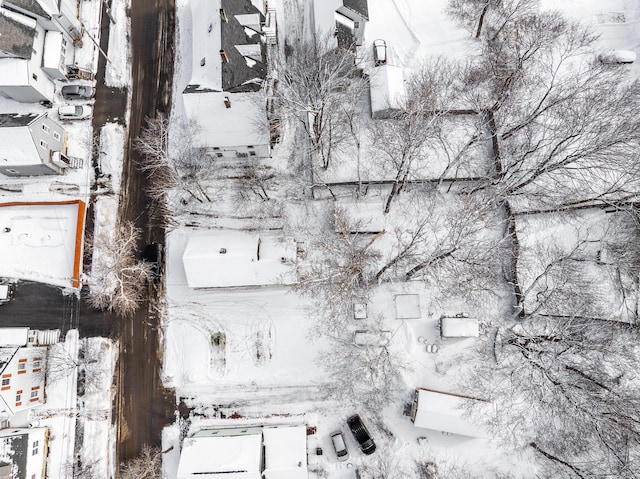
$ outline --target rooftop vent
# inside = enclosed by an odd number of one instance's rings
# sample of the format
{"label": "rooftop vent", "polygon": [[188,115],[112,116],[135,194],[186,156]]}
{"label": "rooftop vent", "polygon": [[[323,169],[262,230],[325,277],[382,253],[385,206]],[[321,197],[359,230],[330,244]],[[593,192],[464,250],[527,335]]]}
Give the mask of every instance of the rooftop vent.
{"label": "rooftop vent", "polygon": [[227,252],[226,248],[220,248],[219,253],[222,254],[226,254]]}

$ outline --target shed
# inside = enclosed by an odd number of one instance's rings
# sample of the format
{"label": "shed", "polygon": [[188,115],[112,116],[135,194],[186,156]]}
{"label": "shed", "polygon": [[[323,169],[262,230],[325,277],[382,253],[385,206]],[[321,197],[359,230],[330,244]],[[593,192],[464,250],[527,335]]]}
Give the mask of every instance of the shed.
{"label": "shed", "polygon": [[308,479],[306,430],[306,426],[296,426],[294,427],[267,427],[263,429],[263,433],[265,457],[265,469],[263,473],[264,479]]}
{"label": "shed", "polygon": [[377,119],[390,117],[393,113],[402,111],[406,94],[403,71],[400,67],[386,64],[373,68],[370,74],[370,89],[372,116]]}
{"label": "shed", "polygon": [[420,388],[416,388],[414,399],[412,405],[411,419],[416,427],[451,433],[468,437],[489,438],[490,436],[484,428],[473,423],[463,416],[464,406],[472,402],[476,402],[481,400],[466,396]]}
{"label": "shed", "polygon": [[479,337],[479,322],[477,318],[463,317],[443,317],[440,324],[442,337],[448,337],[452,338],[456,337],[460,338],[469,337]]}

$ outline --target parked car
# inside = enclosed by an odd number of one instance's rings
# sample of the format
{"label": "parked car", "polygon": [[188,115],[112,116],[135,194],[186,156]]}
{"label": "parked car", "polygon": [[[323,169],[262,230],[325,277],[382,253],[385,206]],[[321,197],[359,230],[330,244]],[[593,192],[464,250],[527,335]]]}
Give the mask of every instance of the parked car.
{"label": "parked car", "polygon": [[90,99],[94,96],[95,92],[95,88],[86,85],[76,84],[70,84],[62,87],[61,92],[62,96],[66,99]]}
{"label": "parked car", "polygon": [[151,264],[151,273],[154,280],[156,281],[160,278],[161,274],[162,266],[162,245],[157,243],[151,243],[145,247],[143,254],[143,260]]}
{"label": "parked car", "polygon": [[355,414],[347,419],[347,423],[354,437],[360,446],[361,449],[364,454],[369,455],[376,451],[376,446],[370,434],[359,415]]}
{"label": "parked car", "polygon": [[348,459],[349,455],[345,440],[343,435],[341,431],[336,431],[330,434],[333,447],[339,461],[344,461]]}
{"label": "parked car", "polygon": [[378,39],[373,42],[374,64],[376,66],[383,65],[387,63],[387,50],[386,43],[383,39]]}
{"label": "parked car", "polygon": [[59,119],[64,120],[76,120],[85,119],[90,117],[92,113],[91,107],[86,105],[63,105],[58,108],[58,115]]}
{"label": "parked car", "polygon": [[632,51],[628,50],[614,50],[598,55],[598,60],[605,64],[624,64],[633,63],[636,59],[636,53]]}
{"label": "parked car", "polygon": [[7,303],[13,299],[15,291],[15,284],[8,282],[2,281],[4,282],[0,282],[0,305]]}
{"label": "parked car", "polygon": [[392,331],[382,330],[355,330],[353,337],[353,344],[358,347],[369,348],[380,348],[388,346],[393,336]]}

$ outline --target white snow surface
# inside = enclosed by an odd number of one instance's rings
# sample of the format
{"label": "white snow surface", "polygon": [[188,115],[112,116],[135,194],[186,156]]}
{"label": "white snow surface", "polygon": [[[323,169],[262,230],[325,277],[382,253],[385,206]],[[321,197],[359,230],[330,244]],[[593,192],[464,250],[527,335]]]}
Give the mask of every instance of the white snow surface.
{"label": "white snow surface", "polygon": [[105,84],[114,87],[126,87],[131,85],[131,56],[129,42],[131,26],[131,22],[126,12],[130,5],[130,0],[115,0],[111,2],[111,15],[116,23],[110,23],[109,40],[107,55],[111,61],[106,62]]}

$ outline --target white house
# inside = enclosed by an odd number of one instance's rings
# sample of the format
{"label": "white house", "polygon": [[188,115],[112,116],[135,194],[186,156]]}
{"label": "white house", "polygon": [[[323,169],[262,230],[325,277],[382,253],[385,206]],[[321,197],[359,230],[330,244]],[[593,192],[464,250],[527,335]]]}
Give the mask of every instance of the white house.
{"label": "white house", "polygon": [[0,479],[42,479],[46,477],[46,466],[48,450],[48,428],[16,428],[0,429]]}
{"label": "white house", "polygon": [[184,440],[177,473],[177,479],[217,479],[221,477],[229,479],[308,479],[306,431],[306,426],[283,426],[281,427],[253,427],[226,429],[202,429]]}
{"label": "white house", "polygon": [[296,244],[294,240],[276,236],[238,231],[227,231],[209,230],[195,232],[190,236],[182,258],[188,286],[194,288],[205,288],[289,284],[295,281],[292,265],[296,260]]}
{"label": "white house", "polygon": [[192,0],[191,4],[193,39],[191,80],[182,95],[186,116],[197,123],[196,146],[207,149],[210,153],[219,157],[269,157],[269,135],[266,111],[266,101],[262,89],[267,72],[265,39],[261,28],[266,16],[248,0]]}
{"label": "white house", "polygon": [[65,169],[71,166],[71,162],[67,156],[67,133],[62,126],[50,118],[46,112],[39,114],[35,113],[23,114],[0,114],[0,174],[7,176],[29,176],[63,174]]}
{"label": "white house", "polygon": [[416,388],[414,399],[412,404],[411,419],[416,427],[445,432],[464,436],[482,438],[489,438],[490,436],[486,429],[480,425],[475,424],[468,418],[464,416],[464,409],[466,405],[480,400],[466,396],[420,388]]}
{"label": "white house", "polygon": [[54,85],[53,80],[66,78],[67,66],[73,64],[74,58],[73,42],[79,38],[81,27],[71,8],[65,0],[58,2],[47,0],[5,0],[0,7],[0,94],[21,102],[52,101],[54,96]]}
{"label": "white house", "polygon": [[1,328],[0,336],[0,420],[9,421],[14,415],[45,403],[44,387],[45,383],[45,375],[46,347],[28,347],[28,328]]}

